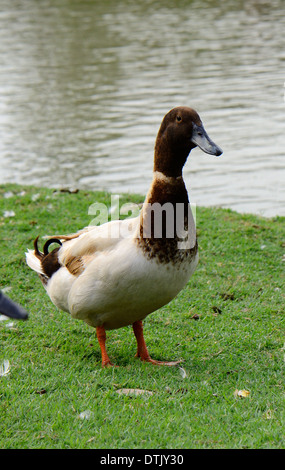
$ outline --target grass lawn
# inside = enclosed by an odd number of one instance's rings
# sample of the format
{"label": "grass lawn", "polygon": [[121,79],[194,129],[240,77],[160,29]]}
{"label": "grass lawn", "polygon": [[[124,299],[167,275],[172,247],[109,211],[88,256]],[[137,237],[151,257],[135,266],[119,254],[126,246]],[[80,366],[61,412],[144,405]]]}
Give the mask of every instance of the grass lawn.
{"label": "grass lawn", "polygon": [[[267,219],[250,215],[240,215],[230,210],[197,207],[200,260],[197,270],[187,286],[171,303],[145,319],[145,338],[152,358],[164,360],[184,359],[179,368],[157,367],[135,359],[136,344],[131,327],[107,332],[109,358],[121,367],[102,369],[100,351],[95,332],[83,322],[74,320],[54,307],[45,292],[37,275],[26,266],[24,253],[37,235],[73,232],[89,224],[94,216],[88,215],[88,207],[95,202],[110,202],[110,195],[100,192],[80,191],[75,195],[50,189],[5,185],[0,187],[1,289],[30,312],[27,322],[0,321],[0,367],[6,359],[10,364],[10,372],[0,377],[0,449],[33,448],[164,449],[219,448],[285,448],[285,391],[284,374],[285,344],[284,295],[284,218]],[[123,388],[139,389],[152,392],[138,395],[126,395],[117,392]],[[121,202],[142,202],[143,197],[125,195]],[[237,395],[242,389],[250,392],[244,398]]]}

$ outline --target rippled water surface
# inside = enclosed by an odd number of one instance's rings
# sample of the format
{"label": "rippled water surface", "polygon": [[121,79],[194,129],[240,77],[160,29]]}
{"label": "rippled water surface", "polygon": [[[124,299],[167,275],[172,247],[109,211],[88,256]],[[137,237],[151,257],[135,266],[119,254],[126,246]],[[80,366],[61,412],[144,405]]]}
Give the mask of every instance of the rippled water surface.
{"label": "rippled water surface", "polygon": [[257,0],[220,2],[216,1],[107,1],[103,2],[62,0],[0,0],[0,182],[12,182],[59,187],[70,187],[108,190],[115,193],[126,192],[146,193],[151,180],[154,141],[162,118],[171,107],[182,105],[194,107],[199,113],[210,136],[225,152],[219,159],[194,149],[183,171],[192,202],[201,205],[217,205],[241,211],[258,213],[266,216],[285,215],[285,149],[284,124],[285,6],[283,0],[263,1]]}

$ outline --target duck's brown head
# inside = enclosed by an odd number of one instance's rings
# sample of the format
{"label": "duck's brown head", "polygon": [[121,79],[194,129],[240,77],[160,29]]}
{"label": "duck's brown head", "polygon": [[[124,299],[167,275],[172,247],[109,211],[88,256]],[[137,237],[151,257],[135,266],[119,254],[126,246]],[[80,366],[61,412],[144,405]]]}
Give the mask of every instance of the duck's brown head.
{"label": "duck's brown head", "polygon": [[187,107],[176,107],[169,111],[164,117],[159,130],[156,141],[155,148],[154,171],[158,171],[167,176],[171,176],[176,177],[181,175],[183,167],[191,150],[197,146],[205,152],[219,157],[222,153],[222,149],[218,146],[210,139],[203,126],[201,119],[195,110]]}

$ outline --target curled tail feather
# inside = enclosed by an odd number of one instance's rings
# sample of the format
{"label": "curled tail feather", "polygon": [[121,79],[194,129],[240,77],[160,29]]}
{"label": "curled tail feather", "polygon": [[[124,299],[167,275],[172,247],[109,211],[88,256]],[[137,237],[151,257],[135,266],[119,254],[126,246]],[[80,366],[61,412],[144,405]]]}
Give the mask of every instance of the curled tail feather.
{"label": "curled tail feather", "polygon": [[41,260],[46,256],[49,254],[48,247],[53,243],[58,243],[59,245],[63,245],[62,244],[60,240],[56,238],[50,238],[44,245],[43,249],[43,253],[39,251],[38,246],[38,241],[39,237],[38,235],[34,241],[34,255],[40,260]]}
{"label": "curled tail feather", "polygon": [[[48,250],[49,246],[53,243],[57,243],[60,245],[62,245],[61,241],[55,238],[51,238],[45,243],[43,248],[43,252],[39,251],[38,244],[39,235],[34,241],[34,250],[28,250],[26,254],[26,259],[27,263],[31,269],[37,272],[40,276],[43,281],[42,277],[47,278],[51,277],[52,273],[60,267],[58,263],[57,258],[53,259],[54,258],[51,254]],[[49,258],[48,255],[52,256],[52,259],[48,263]],[[57,249],[54,251],[56,252],[59,250]]]}
{"label": "curled tail feather", "polygon": [[[38,241],[39,237],[38,235],[34,241],[34,254],[40,261],[43,258],[44,254],[39,251],[38,246]],[[29,251],[31,251],[30,249]]]}
{"label": "curled tail feather", "polygon": [[49,247],[52,243],[58,243],[61,247],[62,245],[62,244],[60,240],[56,238],[50,238],[44,245],[43,249],[44,251],[44,256],[47,256],[49,253],[48,249]]}

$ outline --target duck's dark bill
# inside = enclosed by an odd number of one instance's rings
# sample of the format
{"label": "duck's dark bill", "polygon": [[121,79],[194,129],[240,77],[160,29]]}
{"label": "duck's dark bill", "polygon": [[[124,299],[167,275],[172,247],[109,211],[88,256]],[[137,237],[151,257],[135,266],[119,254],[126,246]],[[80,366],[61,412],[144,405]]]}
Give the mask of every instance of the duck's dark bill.
{"label": "duck's dark bill", "polygon": [[193,125],[192,142],[195,144],[202,150],[206,153],[217,156],[219,156],[223,153],[222,149],[213,142],[209,137],[203,126],[204,125],[199,126],[193,123]]}
{"label": "duck's dark bill", "polygon": [[0,313],[11,318],[18,319],[26,320],[28,317],[28,313],[20,306],[7,297],[0,291]]}

